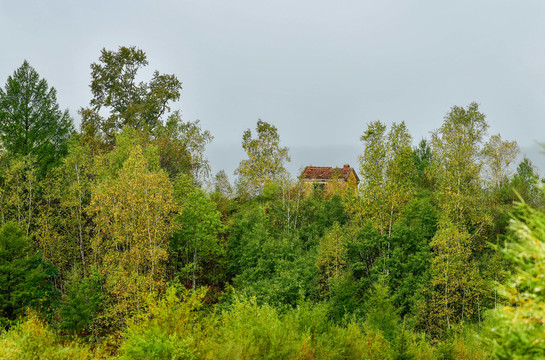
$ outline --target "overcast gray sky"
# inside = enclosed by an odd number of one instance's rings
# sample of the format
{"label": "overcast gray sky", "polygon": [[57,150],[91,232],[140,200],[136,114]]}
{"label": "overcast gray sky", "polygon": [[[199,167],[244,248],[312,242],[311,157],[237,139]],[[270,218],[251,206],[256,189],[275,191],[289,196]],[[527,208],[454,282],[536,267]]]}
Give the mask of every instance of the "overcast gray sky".
{"label": "overcast gray sky", "polygon": [[282,143],[292,149],[292,172],[305,165],[340,166],[346,162],[355,165],[361,146],[359,138],[370,121],[379,120],[388,123],[404,121],[417,141],[439,126],[452,105],[464,106],[477,100],[491,127],[490,133],[501,133],[503,138],[517,140],[523,148],[545,140],[545,1],[465,1],[316,1],[256,1],[174,1],[57,1],[0,0],[0,85],[26,60],[58,91],[58,101],[62,108],[68,108],[79,125],[77,109],[89,103],[90,64],[97,61],[102,48],[114,50],[121,46],[136,46],[147,52],[149,63],[145,76],[155,70],[176,75],[183,83],[182,98],[173,108],[181,108],[185,120],[199,119],[215,138],[207,151],[215,173],[223,167],[230,174],[243,157],[240,144],[243,130],[255,127],[258,118],[278,126]]}

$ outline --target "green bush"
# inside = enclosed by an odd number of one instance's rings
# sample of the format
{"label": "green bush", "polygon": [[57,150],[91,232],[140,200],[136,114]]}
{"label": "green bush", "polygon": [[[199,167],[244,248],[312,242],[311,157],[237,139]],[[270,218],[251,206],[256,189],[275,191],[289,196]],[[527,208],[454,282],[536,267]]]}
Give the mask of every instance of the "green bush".
{"label": "green bush", "polygon": [[207,358],[212,359],[292,359],[297,357],[298,351],[298,335],[291,321],[283,321],[276,309],[268,305],[259,306],[254,297],[248,300],[236,297],[230,309],[223,311],[213,322],[209,324],[211,337],[207,339],[206,350]]}
{"label": "green bush", "polygon": [[124,339],[120,347],[120,359],[197,359],[197,340],[201,315],[199,311],[202,306],[202,300],[206,293],[205,288],[197,291],[184,290],[180,296],[176,295],[176,290],[171,286],[164,296],[159,298],[152,297],[148,300],[146,310],[131,319],[124,333]]}
{"label": "green bush", "polygon": [[195,350],[191,348],[192,341],[181,337],[177,334],[169,334],[166,330],[156,326],[150,327],[137,330],[139,331],[132,330],[127,332],[127,338],[123,343],[121,350],[122,354],[119,359],[129,359],[142,360],[147,359],[151,360],[156,359],[184,360],[196,359]]}
{"label": "green bush", "polygon": [[34,251],[30,241],[15,222],[6,222],[0,229],[0,326],[7,326],[19,316],[30,306],[43,312],[49,312],[51,305],[57,294],[51,281],[57,270],[50,263],[43,261],[42,256]]}
{"label": "green bush", "polygon": [[59,312],[61,319],[59,326],[63,330],[75,333],[79,333],[88,330],[100,309],[105,298],[104,290],[102,290],[103,277],[94,269],[88,277],[81,277],[78,273],[73,273],[69,279],[66,288],[66,292],[62,299],[62,303],[60,307]]}
{"label": "green bush", "polygon": [[5,331],[0,337],[0,358],[7,360],[23,360],[27,359],[31,360],[42,359],[54,360],[69,359],[93,359],[101,357],[98,352],[91,352],[88,347],[77,342],[71,342],[64,345],[57,336],[34,312],[30,312],[28,316],[8,331]]}
{"label": "green bush", "polygon": [[506,244],[505,248],[501,250],[506,258],[514,265],[514,272],[511,277],[503,287],[501,292],[506,300],[506,304],[493,311],[488,312],[486,339],[496,359],[532,359],[545,358],[545,216],[545,212],[524,204],[519,204],[516,214],[510,225],[514,241]]}

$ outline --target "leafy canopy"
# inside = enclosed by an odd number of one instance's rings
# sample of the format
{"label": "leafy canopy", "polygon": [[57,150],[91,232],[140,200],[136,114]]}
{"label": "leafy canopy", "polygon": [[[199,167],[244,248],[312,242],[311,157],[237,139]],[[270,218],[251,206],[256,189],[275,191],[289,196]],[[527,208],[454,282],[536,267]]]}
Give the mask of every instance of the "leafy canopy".
{"label": "leafy canopy", "polygon": [[[170,110],[169,104],[173,101],[177,101],[180,97],[181,83],[174,75],[162,74],[155,70],[152,79],[148,82],[138,82],[137,77],[139,70],[148,64],[146,53],[135,47],[126,47],[122,46],[116,51],[102,50],[99,62],[91,64],[91,73],[92,79],[90,87],[94,97],[90,102],[90,108],[81,110],[82,120],[82,129],[86,132],[93,132],[105,136],[107,141],[113,141],[115,133],[126,126],[136,129],[153,131],[160,123],[162,116]],[[104,118],[102,114],[105,110],[109,113]]]}

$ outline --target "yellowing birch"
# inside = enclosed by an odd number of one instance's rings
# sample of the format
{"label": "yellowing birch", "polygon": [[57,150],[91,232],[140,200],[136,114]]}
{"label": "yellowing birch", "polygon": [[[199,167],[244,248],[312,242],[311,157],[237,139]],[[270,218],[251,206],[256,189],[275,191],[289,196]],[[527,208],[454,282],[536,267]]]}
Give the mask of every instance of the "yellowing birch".
{"label": "yellowing birch", "polygon": [[483,150],[484,160],[486,166],[485,168],[488,181],[493,185],[491,186],[498,188],[507,181],[512,172],[510,166],[519,154],[520,149],[516,141],[506,141],[502,140],[501,135],[497,134],[490,137]]}
{"label": "yellowing birch", "polygon": [[117,176],[103,178],[94,188],[89,211],[94,215],[96,234],[92,244],[95,260],[101,272],[106,278],[106,288],[113,300],[109,315],[115,318],[123,318],[139,308],[146,293],[163,290],[165,283],[163,267],[167,256],[168,237],[171,232],[170,216],[174,209],[171,184],[166,173],[161,170],[150,170],[141,146],[135,146],[130,152]]}
{"label": "yellowing birch", "polygon": [[360,158],[361,176],[360,193],[362,198],[360,219],[371,219],[382,235],[386,233],[390,236],[393,224],[406,203],[410,201],[414,192],[414,174],[416,170],[412,156],[411,137],[404,123],[393,124],[390,132],[386,135],[386,126],[377,120],[370,124],[361,139],[364,144],[364,153]]}
{"label": "yellowing birch", "polygon": [[256,127],[257,137],[253,138],[250,128],[243,133],[242,146],[248,157],[247,159],[241,161],[239,166],[234,173],[238,176],[238,187],[245,195],[254,196],[261,194],[266,183],[280,181],[286,172],[284,165],[285,161],[290,161],[288,154],[288,148],[280,146],[280,139],[276,127],[259,119]]}

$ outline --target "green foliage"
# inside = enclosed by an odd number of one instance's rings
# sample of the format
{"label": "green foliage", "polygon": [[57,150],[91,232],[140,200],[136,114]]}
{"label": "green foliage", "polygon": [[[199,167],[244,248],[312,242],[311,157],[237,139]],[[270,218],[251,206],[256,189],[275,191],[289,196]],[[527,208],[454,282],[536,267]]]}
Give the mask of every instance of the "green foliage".
{"label": "green foliage", "polygon": [[26,236],[30,236],[31,232],[34,228],[36,212],[37,195],[39,186],[38,173],[35,164],[35,159],[32,155],[24,156],[8,156],[5,153],[1,158],[2,169],[1,178],[2,182],[1,197],[1,209],[2,221],[15,221],[25,232]]}
{"label": "green foliage", "polygon": [[511,171],[510,166],[520,152],[518,144],[514,141],[504,141],[501,139],[501,135],[497,134],[490,137],[489,141],[485,145],[483,149],[483,154],[485,158],[486,171],[488,179],[492,184],[493,186],[497,188],[508,182],[509,175]]}
{"label": "green foliage", "polygon": [[395,223],[391,240],[391,247],[390,256],[387,260],[389,275],[387,279],[392,292],[394,302],[402,315],[414,314],[421,291],[429,282],[429,273],[432,254],[430,247],[430,241],[435,234],[438,211],[431,201],[431,197],[423,194],[412,199],[405,208],[399,220]]}
{"label": "green foliage", "polygon": [[176,360],[181,359],[187,360],[196,359],[196,357],[185,341],[175,336],[171,336],[153,327],[143,329],[140,333],[132,332],[127,334],[127,339],[123,344],[121,350],[122,354],[118,359],[135,359],[139,360],[166,359]]}
{"label": "green foliage", "polygon": [[538,187],[539,179],[537,171],[532,163],[528,158],[525,157],[519,164],[516,172],[511,181],[511,187],[526,203],[534,205],[543,205],[544,201],[544,196]]}
{"label": "green foliage", "polygon": [[434,175],[437,179],[438,193],[441,208],[450,219],[457,224],[469,226],[483,221],[483,213],[479,211],[480,199],[482,194],[480,190],[482,163],[480,159],[482,149],[481,147],[488,128],[484,113],[479,112],[478,103],[472,103],[466,108],[454,106],[446,116],[441,127],[433,133],[432,142],[433,169]]}
{"label": "green foliage", "polygon": [[132,319],[124,333],[124,340],[120,346],[121,359],[197,359],[198,353],[197,342],[200,331],[199,323],[201,303],[206,291],[203,287],[197,291],[183,291],[181,296],[177,296],[175,288],[169,287],[164,296],[159,298],[152,297],[148,298],[146,310],[142,312]]}
{"label": "green foliage", "polygon": [[390,237],[392,227],[404,205],[411,199],[414,192],[414,182],[415,164],[413,160],[413,152],[410,145],[411,137],[404,122],[392,125],[390,132],[386,135],[386,126],[377,120],[369,125],[367,129],[361,137],[364,147],[364,153],[360,158],[362,184],[360,186],[361,197],[358,208],[352,216],[354,220],[365,218],[370,220],[379,230],[381,234],[387,233]]}
{"label": "green foliage", "polygon": [[505,305],[501,306],[496,310],[489,313],[488,328],[488,337],[495,357],[499,359],[532,359],[545,357],[544,315],[545,311],[545,282],[544,278],[545,260],[545,213],[541,210],[535,209],[527,204],[522,203],[517,206],[517,214],[510,224],[510,228],[513,234],[513,239],[501,250],[504,255],[514,266],[514,272],[502,288],[501,294],[507,299]]}
{"label": "green foliage", "polygon": [[464,326],[458,325],[454,327],[450,335],[443,340],[435,342],[435,358],[442,359],[473,359],[478,360],[491,359],[491,353],[490,348],[483,343],[480,337],[482,329],[476,326],[466,325]]}
{"label": "green foliage", "polygon": [[369,222],[361,228],[351,229],[352,238],[347,242],[349,261],[355,278],[361,282],[364,289],[369,289],[372,282],[377,279],[377,274],[386,273],[386,257],[384,252],[387,246],[386,236],[380,234],[378,230]]}
{"label": "green foliage", "polygon": [[347,252],[342,230],[339,224],[335,223],[332,228],[328,231],[320,243],[318,253],[316,264],[320,273],[326,282],[333,278],[338,278],[342,273],[346,264]]}
{"label": "green foliage", "polygon": [[430,175],[429,171],[433,160],[431,148],[429,143],[426,139],[422,139],[419,143],[417,147],[413,151],[413,159],[415,164],[416,172],[416,183],[422,188],[431,189],[433,185],[433,179]]}
{"label": "green foliage", "polygon": [[369,329],[365,331],[354,321],[348,321],[343,325],[338,326],[329,322],[327,318],[327,311],[322,305],[303,302],[301,306],[282,314],[269,305],[258,305],[255,299],[236,298],[232,306],[220,314],[211,325],[214,330],[211,334],[212,338],[204,344],[207,354],[206,358],[213,359],[375,359],[385,359],[390,358],[390,351],[387,343],[381,334]]}
{"label": "green foliage", "polygon": [[92,170],[92,158],[90,150],[83,142],[81,135],[75,135],[69,140],[68,153],[59,169],[59,179],[55,184],[60,193],[59,206],[55,206],[59,210],[60,226],[62,230],[60,232],[66,246],[72,245],[77,251],[76,258],[81,261],[80,265],[84,272],[88,270],[89,261],[88,258],[90,250],[90,241],[92,229],[88,224],[90,223],[90,217],[86,210],[91,198]]}
{"label": "green foliage", "polygon": [[207,345],[208,358],[223,359],[245,359],[249,358],[272,359],[284,359],[297,358],[297,333],[283,321],[276,309],[268,305],[258,306],[255,298],[247,300],[236,298],[232,307],[222,313],[215,328],[214,340]]}
{"label": "green foliage", "polygon": [[16,70],[13,75],[9,77],[6,83],[5,90],[0,88],[0,141],[3,147],[9,154],[23,156],[31,155],[38,165],[41,176],[45,175],[48,168],[59,163],[60,159],[66,152],[68,139],[73,129],[72,121],[67,110],[61,111],[57,102],[55,88],[49,88],[46,79],[41,79],[35,69],[25,60],[21,67]]}
{"label": "green foliage", "polygon": [[298,222],[299,236],[307,248],[317,245],[319,241],[333,224],[338,223],[341,227],[346,224],[348,219],[346,214],[343,199],[337,195],[327,199],[321,198],[316,196],[305,198],[300,201]]}
{"label": "green foliage", "polygon": [[346,270],[340,277],[332,279],[328,282],[329,290],[327,296],[328,300],[332,306],[330,315],[337,320],[340,320],[348,314],[352,314],[361,315],[364,311],[362,305],[368,291],[372,288],[372,284],[377,280],[380,275],[387,273],[388,258],[387,236],[381,234],[369,221],[365,226],[361,227],[347,226],[343,228],[346,250]]}
{"label": "green foliage", "polygon": [[[91,90],[93,94],[89,109],[82,109],[82,128],[104,136],[107,142],[113,142],[116,133],[125,126],[140,130],[153,131],[161,122],[161,118],[165,112],[169,112],[169,103],[178,100],[180,96],[181,82],[173,75],[165,75],[155,71],[152,78],[149,82],[137,82],[138,71],[148,64],[145,52],[135,47],[121,47],[116,51],[102,50],[99,62],[91,64]],[[102,109],[110,112],[105,119],[100,114]]]}
{"label": "green foliage", "polygon": [[[201,268],[202,262],[215,260],[224,253],[224,247],[220,240],[219,235],[222,230],[221,215],[216,209],[215,205],[206,193],[199,189],[195,188],[187,195],[180,214],[174,221],[177,228],[171,236],[170,248],[179,267],[177,271],[181,279],[190,281],[194,290],[196,288],[197,276],[202,277],[208,273]],[[211,281],[206,278],[200,281]]]}
{"label": "green foliage", "polygon": [[[369,124],[361,139],[365,147],[360,160],[362,181],[359,192],[339,192],[331,182],[324,191],[310,191],[303,181],[292,180],[283,165],[290,159],[275,126],[259,120],[256,134],[245,130],[241,143],[248,157],[236,169],[239,196],[235,197],[224,171],[208,184],[210,168],[203,151],[213,137],[196,122],[182,122],[181,111],[170,112],[169,105],[180,97],[181,84],[174,75],[154,74],[149,82],[137,82],[140,70],[148,64],[145,53],[134,47],[121,47],[116,51],[102,50],[99,61],[91,65],[93,98],[88,109],[81,109],[83,134],[75,134],[67,141],[72,126],[68,114],[59,112],[54,92],[25,61],[0,92],[0,140],[5,150],[0,155],[0,306],[0,323],[10,329],[0,334],[0,358],[105,358],[99,346],[108,346],[109,356],[127,359],[280,359],[486,359],[490,348],[498,358],[544,357],[542,259],[545,215],[535,210],[544,203],[537,172],[525,158],[512,178],[509,168],[518,147],[494,135],[486,142],[487,123],[477,104],[452,108],[429,142],[423,139],[415,149],[404,122],[387,127],[379,121]],[[510,229],[520,239],[500,253],[493,252],[486,242],[505,243],[509,212],[516,218]],[[501,282],[511,266],[518,268],[498,298],[493,283]],[[488,321],[489,347],[482,346],[478,337],[481,319]],[[31,311],[32,307],[62,331],[61,337]],[[512,209],[510,204],[518,195],[529,204]],[[63,294],[60,306],[55,310],[58,293],[53,284]],[[201,189],[206,184],[215,191],[211,196]],[[93,352],[78,341],[93,342]],[[486,309],[498,305],[498,311],[485,313]],[[44,117],[35,109],[43,105]]]}
{"label": "green foliage", "polygon": [[212,141],[213,137],[208,130],[204,130],[200,128],[199,120],[192,122],[183,122],[180,111],[174,111],[168,118],[164,125],[158,124],[154,134],[154,139],[153,143],[157,146],[161,161],[161,167],[168,172],[171,178],[175,178],[178,174],[183,173],[191,174],[193,178],[197,183],[201,184],[207,179],[210,174],[210,166],[204,154],[206,145]]}
{"label": "green foliage", "polygon": [[[124,160],[125,142],[130,140],[121,136],[120,146],[107,157],[109,161],[98,165],[99,180],[93,188],[89,211],[94,217],[93,221],[96,227],[95,235],[92,241],[94,264],[105,277],[105,288],[110,296],[105,317],[108,328],[110,322],[123,323],[125,317],[130,315],[141,306],[144,294],[163,289],[166,283],[165,263],[168,257],[168,241],[172,228],[171,216],[175,208],[172,193],[172,185],[166,173],[158,167],[158,158],[152,148],[146,150],[139,145],[132,148]],[[122,168],[118,168],[122,160]]]}
{"label": "green foliage", "polygon": [[319,359],[367,359],[372,360],[389,359],[391,354],[387,342],[380,333],[369,329],[363,331],[356,321],[351,321],[345,326],[337,326],[330,328],[324,337],[327,336],[328,340],[322,340],[323,342],[317,346],[316,352]]}
{"label": "green foliage", "polygon": [[329,311],[328,315],[334,320],[338,322],[350,315],[361,316],[362,312],[362,291],[364,281],[358,281],[351,272],[344,272],[341,277],[331,279],[328,283],[328,293],[318,296],[318,298],[325,298],[327,301]]}
{"label": "green foliage", "polygon": [[252,134],[250,128],[243,133],[242,146],[248,157],[248,159],[241,161],[239,166],[235,172],[238,176],[238,187],[240,192],[244,195],[255,196],[261,194],[265,185],[269,182],[276,182],[287,175],[284,166],[284,161],[290,161],[288,154],[288,148],[280,146],[280,139],[276,127],[262,120],[258,120],[256,129],[257,133],[257,138],[252,138]]}
{"label": "green foliage", "polygon": [[364,144],[364,152],[360,159],[360,167],[361,183],[360,188],[365,199],[372,203],[381,201],[382,192],[377,192],[384,188],[385,173],[387,165],[387,151],[386,126],[379,121],[376,121],[370,124],[360,139]]}
{"label": "green foliage", "polygon": [[229,198],[233,196],[233,190],[228,177],[224,170],[220,170],[214,177],[213,184],[213,192],[227,198]]}
{"label": "green foliage", "polygon": [[87,333],[91,330],[91,326],[101,308],[106,296],[103,291],[102,287],[104,282],[104,277],[99,274],[94,268],[88,277],[83,277],[77,272],[73,272],[72,276],[68,279],[66,286],[65,293],[62,299],[62,303],[59,309],[59,314],[62,320],[59,325],[60,329],[73,333]]}
{"label": "green foliage", "polygon": [[385,277],[381,276],[375,283],[369,297],[365,303],[366,323],[370,327],[381,331],[384,336],[388,341],[392,341],[396,335],[400,330],[399,317],[396,309],[392,301]]}
{"label": "green foliage", "polygon": [[294,305],[304,295],[308,294],[311,290],[316,271],[314,253],[305,250],[301,241],[294,233],[286,232],[273,233],[270,219],[262,205],[255,205],[240,214],[240,218],[228,239],[229,248],[228,253],[232,273],[234,277],[233,282],[243,293],[257,297],[259,303],[266,303],[278,305]]}
{"label": "green foliage", "polygon": [[[434,256],[431,262],[429,286],[424,289],[427,300],[425,314],[427,331],[435,335],[443,335],[456,323],[466,321],[480,321],[482,308],[492,291],[484,279],[481,267],[486,268],[489,264],[479,264],[477,255],[483,255],[487,252],[486,243],[492,223],[492,218],[487,208],[486,195],[482,188],[483,146],[488,127],[484,114],[479,111],[478,104],[472,103],[466,108],[454,106],[446,116],[441,127],[433,133],[431,145],[433,161],[430,172],[437,179],[435,197],[441,212],[438,217],[438,230],[430,243]],[[496,138],[485,149],[496,177],[501,177],[506,161],[497,159],[495,148],[501,145]]]}
{"label": "green foliage", "polygon": [[425,290],[429,292],[430,299],[427,325],[430,332],[435,335],[451,329],[452,325],[463,320],[464,314],[467,318],[469,312],[467,308],[468,299],[476,301],[478,297],[473,297],[473,282],[477,280],[474,273],[474,264],[470,261],[469,240],[469,233],[459,230],[451,223],[441,223],[439,228],[430,244],[434,252],[434,258],[432,259],[430,289]]}
{"label": "green foliage", "polygon": [[32,246],[28,239],[16,224],[12,222],[7,222],[0,229],[0,321],[3,326],[9,325],[14,320],[28,307],[32,307],[36,309],[42,309],[46,314],[50,309],[51,304],[55,299],[55,293],[51,279],[55,275],[54,268],[42,260],[41,256],[33,251]]}
{"label": "green foliage", "polygon": [[105,154],[95,156],[93,174],[99,179],[114,178],[118,177],[120,172],[132,153],[136,147],[140,148],[144,159],[149,170],[156,171],[160,171],[160,158],[156,147],[147,143],[145,134],[140,131],[127,127],[115,135],[116,146],[115,149]]}
{"label": "green foliage", "polygon": [[76,342],[63,343],[49,326],[32,311],[26,317],[8,331],[4,332],[0,335],[0,358],[7,360],[31,360],[40,359],[55,360],[78,359],[92,359],[103,358],[99,348],[95,348],[95,351],[91,351],[87,345]]}

